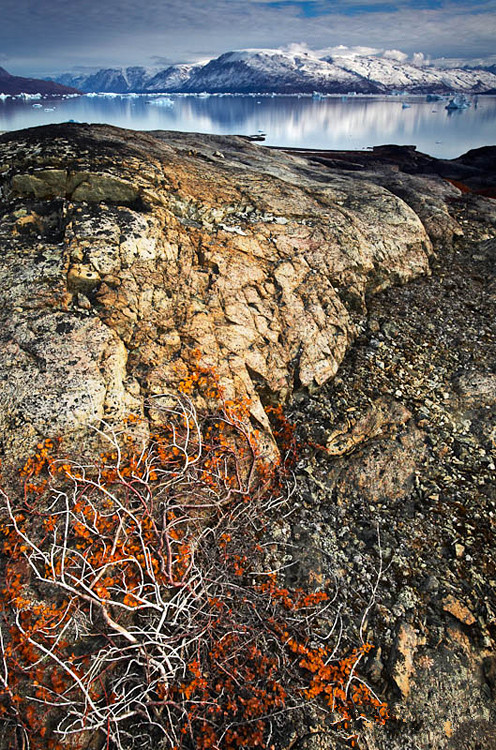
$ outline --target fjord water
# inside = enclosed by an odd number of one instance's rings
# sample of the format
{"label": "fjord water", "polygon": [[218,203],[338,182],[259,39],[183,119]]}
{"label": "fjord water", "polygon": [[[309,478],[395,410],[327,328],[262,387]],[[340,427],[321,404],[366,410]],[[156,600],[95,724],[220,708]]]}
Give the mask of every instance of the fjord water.
{"label": "fjord water", "polygon": [[496,96],[481,96],[473,99],[471,108],[449,112],[445,109],[448,100],[428,102],[424,96],[361,97],[357,96],[316,98],[291,96],[193,96],[164,94],[159,96],[113,95],[91,95],[68,99],[37,102],[32,100],[14,99],[0,100],[0,132],[71,120],[92,123],[105,123],[138,130],[174,130],[206,133],[251,135],[266,134],[265,144],[278,146],[327,149],[361,149],[386,143],[415,144],[418,150],[440,158],[454,158],[470,149],[496,143]]}

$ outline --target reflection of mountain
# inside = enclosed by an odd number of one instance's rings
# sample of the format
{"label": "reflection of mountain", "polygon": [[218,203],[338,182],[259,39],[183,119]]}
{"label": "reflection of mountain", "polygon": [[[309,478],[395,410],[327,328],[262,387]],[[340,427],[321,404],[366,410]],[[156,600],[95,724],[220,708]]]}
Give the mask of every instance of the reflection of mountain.
{"label": "reflection of mountain", "polygon": [[80,122],[103,122],[137,130],[177,130],[207,133],[252,135],[262,131],[267,133],[266,145],[335,149],[355,149],[386,143],[416,144],[419,150],[441,157],[457,156],[468,149],[493,143],[496,130],[496,97],[481,97],[478,106],[458,113],[457,117],[449,118],[443,104],[410,98],[411,108],[402,109],[402,98],[376,98],[350,97],[343,102],[339,96],[315,101],[311,97],[193,96],[168,96],[173,106],[149,106],[150,97],[120,96],[77,97],[60,101],[56,110],[33,109],[30,102],[12,99],[0,100],[0,130],[11,130],[73,119]]}
{"label": "reflection of mountain", "polygon": [[[406,137],[412,136],[419,131],[441,131],[448,118],[443,108],[437,115],[433,113],[433,103],[417,102],[408,110],[402,110],[401,100],[384,102],[365,99],[353,99],[343,102],[338,99],[315,101],[310,98],[285,97],[274,99],[261,97],[259,105],[252,97],[226,97],[202,99],[195,97],[179,97],[175,99],[174,113],[168,113],[164,127],[168,127],[172,116],[180,127],[204,132],[241,133],[256,133],[259,129],[267,133],[271,142],[299,143],[303,145],[310,137],[328,133],[334,143],[350,136],[355,140],[372,139],[373,143],[385,142],[396,138],[399,132]],[[496,101],[487,99],[484,110],[465,112],[467,128],[471,122],[494,124],[496,117]]]}
{"label": "reflection of mountain", "polygon": [[292,54],[278,50],[255,50],[228,52],[206,63],[191,65],[174,65],[162,70],[133,67],[101,70],[88,76],[65,74],[56,78],[60,83],[75,86],[86,92],[125,92],[254,93],[309,93],[316,91],[327,93],[387,93],[399,89],[410,93],[451,92],[481,93],[496,90],[496,74],[489,69],[440,69],[432,67],[420,67],[392,59],[374,56],[335,57],[321,59],[309,53]]}
{"label": "reflection of mountain", "polygon": [[58,96],[66,94],[81,93],[74,87],[69,87],[55,82],[10,75],[5,69],[0,67],[0,94],[9,95],[18,95],[23,93],[31,95],[40,94],[50,96]]}

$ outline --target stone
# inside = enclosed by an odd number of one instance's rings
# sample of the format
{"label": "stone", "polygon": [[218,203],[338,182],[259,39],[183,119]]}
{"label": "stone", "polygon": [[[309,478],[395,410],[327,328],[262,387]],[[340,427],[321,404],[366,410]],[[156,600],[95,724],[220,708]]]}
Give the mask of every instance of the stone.
{"label": "stone", "polygon": [[[494,264],[496,205],[489,197],[461,192],[438,176],[439,159],[422,164],[410,149],[402,168],[391,169],[377,152],[361,172],[247,144],[243,139],[168,133],[135,133],[102,126],[61,125],[1,136],[0,289],[0,422],[4,478],[45,435],[62,435],[75,451],[90,446],[92,429],[101,419],[119,428],[125,415],[134,411],[152,422],[156,415],[145,407],[148,396],[174,388],[193,362],[192,350],[202,348],[205,363],[215,366],[228,396],[250,396],[252,422],[259,422],[268,452],[274,449],[263,406],[286,399],[301,444],[289,514],[277,524],[270,553],[291,586],[329,587],[344,618],[343,648],[366,640],[376,647],[356,671],[389,706],[392,718],[383,728],[364,723],[357,742],[371,750],[403,750],[407,747],[474,748],[494,745],[494,564],[496,505],[494,498]],[[326,731],[308,738],[303,727],[293,736],[301,746],[337,747],[342,741]]]}
{"label": "stone", "polygon": [[443,601],[443,609],[465,625],[473,625],[476,621],[476,619],[465,604],[449,594]]}
{"label": "stone", "polygon": [[391,671],[392,678],[405,701],[408,697],[410,692],[410,681],[414,668],[414,657],[417,644],[417,634],[414,628],[408,623],[401,623],[396,637],[393,655],[393,665]]}
{"label": "stone", "polygon": [[[132,405],[143,415],[145,397],[175,386],[179,364],[189,366],[193,351],[200,348],[204,361],[216,369],[229,397],[250,398],[251,417],[270,435],[263,403],[285,401],[295,388],[316,389],[333,377],[356,334],[356,311],[365,312],[367,296],[391,283],[404,282],[428,271],[431,242],[418,216],[406,203],[381,186],[310,166],[305,160],[263,149],[241,139],[168,133],[132,133],[111,127],[65,124],[0,136],[0,159],[11,165],[2,175],[2,217],[0,233],[5,250],[0,271],[2,306],[6,316],[0,360],[4,372],[12,372],[12,351],[27,337],[36,356],[25,352],[15,365],[31,388],[27,401],[22,385],[16,392],[5,378],[0,386],[1,420],[9,424],[7,445],[13,455],[22,455],[17,436],[49,431],[48,410],[62,405],[53,423],[61,433],[111,413],[119,421]],[[37,236],[12,229],[20,209],[32,216]],[[93,406],[77,410],[77,419],[70,416],[64,392],[68,387],[74,398]],[[87,362],[88,380],[76,386],[77,365],[64,367],[63,361]],[[104,339],[119,351],[118,359],[104,357],[113,374],[102,365]],[[141,384],[138,401],[126,391],[125,382],[131,377]],[[67,333],[56,335],[50,321],[67,327]],[[84,313],[84,337],[73,339],[80,327],[80,314]]]}

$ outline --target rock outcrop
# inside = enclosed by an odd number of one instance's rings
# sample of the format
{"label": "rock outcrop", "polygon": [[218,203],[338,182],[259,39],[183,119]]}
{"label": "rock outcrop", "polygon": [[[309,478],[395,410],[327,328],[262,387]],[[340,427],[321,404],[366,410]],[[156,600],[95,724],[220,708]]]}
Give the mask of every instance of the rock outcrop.
{"label": "rock outcrop", "polygon": [[[146,397],[174,388],[200,349],[204,362],[216,368],[228,396],[250,397],[252,418],[271,436],[263,405],[286,400],[304,447],[296,471],[298,499],[292,517],[282,519],[277,531],[289,551],[284,562],[289,584],[310,586],[332,577],[351,639],[354,627],[377,646],[361,667],[372,688],[390,702],[392,718],[383,729],[364,725],[359,740],[363,750],[495,748],[496,525],[495,468],[495,291],[496,205],[485,192],[483,165],[494,158],[494,148],[443,164],[407,148],[356,154],[302,155],[259,148],[242,139],[168,133],[136,133],[103,126],[59,125],[0,136],[0,424],[4,466],[15,466],[39,438],[60,434],[82,449],[101,419],[118,426],[130,411],[153,421]],[[311,729],[290,742],[306,750],[338,750],[340,740]]]}
{"label": "rock outcrop", "polygon": [[130,411],[142,412],[145,397],[171,387],[183,373],[195,348],[218,372],[229,396],[250,397],[252,418],[269,429],[261,401],[284,401],[296,386],[312,390],[334,376],[365,311],[367,296],[395,282],[403,282],[427,272],[431,243],[420,217],[402,200],[384,187],[309,165],[302,159],[261,149],[241,139],[168,133],[140,134],[103,126],[59,125],[7,134],[1,137],[1,234],[3,249],[1,272],[2,318],[0,418],[7,454],[22,456],[35,439],[45,434],[85,434],[89,423],[121,419]]}
{"label": "rock outcrop", "polygon": [[[370,596],[373,584],[382,570],[376,595],[378,606],[368,619],[369,636],[378,647],[366,668],[371,684],[388,694],[393,717],[380,732],[366,730],[360,746],[369,750],[404,750],[416,747],[445,750],[495,748],[494,662],[496,611],[496,584],[494,553],[496,538],[495,452],[496,380],[493,366],[496,359],[495,296],[496,202],[465,192],[445,202],[445,210],[463,233],[450,243],[436,243],[437,255],[431,262],[432,275],[383,292],[370,299],[367,322],[333,380],[313,395],[297,395],[290,416],[299,422],[302,437],[323,447],[307,451],[298,480],[304,501],[298,521],[293,516],[293,576],[305,580],[308,558],[319,561],[319,568],[336,571],[342,598],[360,609]],[[389,171],[379,168],[370,171],[378,181]]]}

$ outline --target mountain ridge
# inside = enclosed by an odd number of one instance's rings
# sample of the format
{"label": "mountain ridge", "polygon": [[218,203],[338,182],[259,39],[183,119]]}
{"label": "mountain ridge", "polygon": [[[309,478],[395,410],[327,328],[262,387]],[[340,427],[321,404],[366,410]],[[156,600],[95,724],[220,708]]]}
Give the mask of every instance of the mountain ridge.
{"label": "mountain ridge", "polygon": [[65,85],[59,82],[11,75],[5,68],[0,67],[0,94],[16,96],[22,94],[39,94],[51,96],[53,95],[78,94],[82,92],[77,88],[72,86]]}
{"label": "mountain ridge", "polygon": [[54,78],[56,82],[77,87],[85,92],[116,93],[262,93],[293,94],[318,92],[340,94],[354,93],[371,94],[387,94],[400,90],[411,94],[424,93],[490,93],[496,90],[496,72],[487,68],[449,68],[421,67],[411,63],[373,55],[346,57],[342,56],[320,57],[307,52],[290,53],[275,49],[248,49],[230,51],[204,63],[170,65],[162,69],[151,69],[140,66],[102,69],[86,76],[78,74],[63,74]]}

